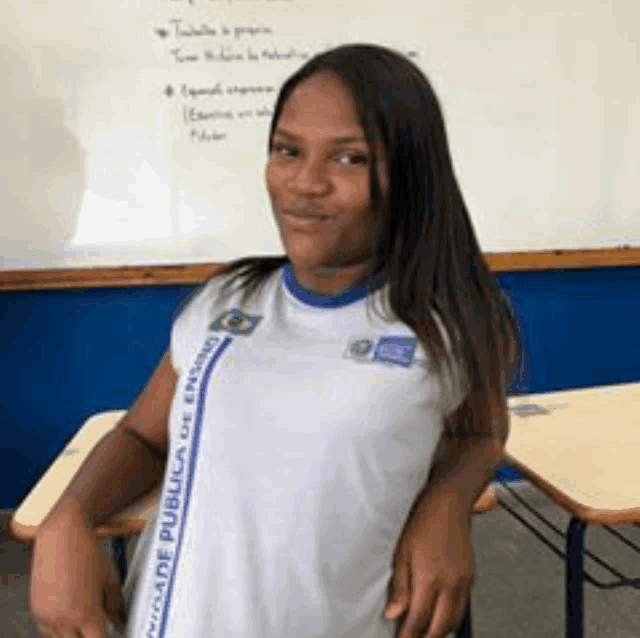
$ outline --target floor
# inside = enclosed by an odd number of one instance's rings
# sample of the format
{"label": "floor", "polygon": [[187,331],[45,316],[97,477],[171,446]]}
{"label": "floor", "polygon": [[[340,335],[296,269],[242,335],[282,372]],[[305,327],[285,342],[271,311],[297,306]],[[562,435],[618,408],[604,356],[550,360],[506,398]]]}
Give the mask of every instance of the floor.
{"label": "floor", "polygon": [[[496,511],[474,517],[472,535],[476,567],[476,581],[472,594],[473,638],[561,638],[565,636],[564,563],[545,545],[503,508],[499,507]],[[27,547],[1,538],[0,543],[0,638],[36,638],[40,635],[30,616],[28,604],[29,590],[30,553]],[[585,638],[640,638],[640,590],[628,587],[603,591],[586,582],[585,587]],[[640,556],[602,528],[589,527],[586,534],[586,548],[630,578],[640,578]],[[570,516],[557,508],[541,493],[526,481],[508,485],[564,532]],[[504,501],[558,547],[563,539],[550,530],[531,514],[507,491],[496,485]],[[586,571],[599,581],[609,582],[617,578],[588,558],[585,562]],[[640,527],[627,527],[617,531],[635,544],[640,546]],[[8,514],[0,514],[0,519],[3,524]]]}

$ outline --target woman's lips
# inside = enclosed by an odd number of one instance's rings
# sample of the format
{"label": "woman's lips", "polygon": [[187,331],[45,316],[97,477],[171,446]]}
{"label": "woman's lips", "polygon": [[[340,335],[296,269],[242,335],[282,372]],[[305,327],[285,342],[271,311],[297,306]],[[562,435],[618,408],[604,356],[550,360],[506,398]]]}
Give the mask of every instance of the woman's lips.
{"label": "woman's lips", "polygon": [[315,226],[321,224],[329,219],[329,215],[315,214],[299,214],[286,211],[282,215],[287,223],[293,227],[299,227],[303,228]]}

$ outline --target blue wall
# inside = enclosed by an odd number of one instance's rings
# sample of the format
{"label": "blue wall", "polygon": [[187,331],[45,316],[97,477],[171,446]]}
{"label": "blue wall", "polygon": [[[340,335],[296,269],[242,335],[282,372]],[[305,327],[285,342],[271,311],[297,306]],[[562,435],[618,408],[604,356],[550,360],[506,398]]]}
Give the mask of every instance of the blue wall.
{"label": "blue wall", "polygon": [[[195,286],[170,286],[109,289],[5,293],[0,295],[2,366],[0,457],[0,510],[15,508],[87,418],[100,410],[128,408],[143,388],[169,342],[171,320],[177,306],[191,293]],[[637,335],[640,320],[640,268],[610,268],[606,269],[515,273],[498,276],[502,288],[512,301],[523,339],[524,357],[520,373],[510,392],[514,393],[541,392],[569,388],[640,381],[640,340]]]}

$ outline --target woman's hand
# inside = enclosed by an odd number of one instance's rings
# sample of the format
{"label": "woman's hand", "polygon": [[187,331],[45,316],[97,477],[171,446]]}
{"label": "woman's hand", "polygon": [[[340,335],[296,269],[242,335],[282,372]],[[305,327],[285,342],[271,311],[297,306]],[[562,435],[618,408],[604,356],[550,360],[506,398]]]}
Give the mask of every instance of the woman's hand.
{"label": "woman's hand", "polygon": [[463,620],[475,575],[475,568],[471,543],[471,513],[461,507],[454,492],[441,490],[437,493],[423,495],[411,514],[400,539],[394,557],[394,570],[389,586],[389,601],[385,609],[385,619],[397,621],[396,638],[445,638],[450,632],[455,631]]}
{"label": "woman's hand", "polygon": [[33,618],[43,635],[59,638],[107,638],[110,623],[122,630],[126,619],[124,602],[118,577],[113,558],[103,551],[93,532],[72,517],[63,517],[51,523],[37,533],[33,549],[31,573],[30,609]]}

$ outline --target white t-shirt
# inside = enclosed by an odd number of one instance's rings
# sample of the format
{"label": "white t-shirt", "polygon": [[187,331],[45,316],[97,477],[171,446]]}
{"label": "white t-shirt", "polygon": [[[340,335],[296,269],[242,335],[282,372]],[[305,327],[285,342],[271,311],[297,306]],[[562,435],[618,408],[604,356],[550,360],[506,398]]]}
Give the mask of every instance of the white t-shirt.
{"label": "white t-shirt", "polygon": [[394,552],[411,505],[426,482],[443,425],[443,416],[459,406],[465,394],[435,375],[416,335],[402,322],[386,323],[366,309],[366,296],[389,292],[381,278],[336,297],[319,297],[299,286],[290,264],[274,271],[259,291],[241,308],[239,290],[222,304],[218,292],[230,275],[216,277],[198,292],[174,321],[171,334],[171,359],[179,378],[170,416],[170,447],[161,500],[134,594],[127,632],[127,638],[384,638],[393,636],[396,623],[383,619]]}

